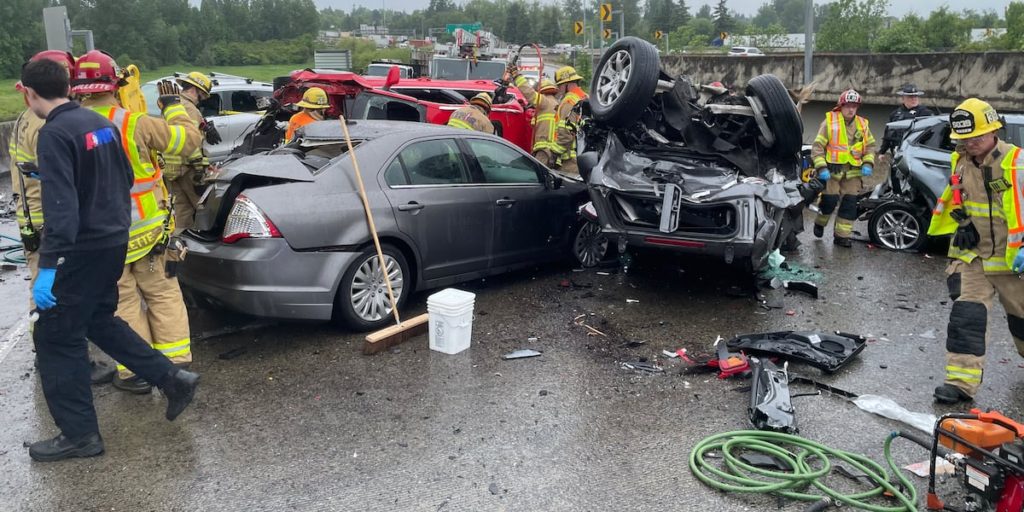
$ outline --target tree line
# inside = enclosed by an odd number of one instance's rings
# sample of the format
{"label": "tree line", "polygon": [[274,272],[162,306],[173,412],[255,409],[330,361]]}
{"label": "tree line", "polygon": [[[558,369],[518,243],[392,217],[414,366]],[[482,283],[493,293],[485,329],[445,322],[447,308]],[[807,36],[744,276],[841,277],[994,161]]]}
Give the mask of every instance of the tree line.
{"label": "tree line", "polygon": [[[536,0],[469,0],[457,5],[454,0],[429,0],[428,7],[410,12],[355,7],[348,11],[327,8],[318,11],[312,0],[203,0],[195,7],[186,0],[3,0],[0,4],[0,76],[16,76],[26,58],[45,47],[41,10],[52,5],[66,5],[73,29],[92,29],[97,46],[110,52],[119,62],[133,62],[144,68],[183,63],[202,65],[287,64],[308,62],[319,30],[356,31],[363,25],[387,26],[393,31],[420,38],[431,36],[450,41],[443,29],[447,24],[482,22],[485,29],[514,44],[532,42],[550,45],[561,43],[584,44],[586,35],[600,38],[595,18],[602,0],[564,0],[543,4]],[[886,15],[890,0],[839,0],[814,6],[817,51],[918,52],[952,50],[1024,50],[1024,1],[1010,2],[1004,13],[965,11],[957,13],[941,6],[926,17],[909,15],[897,19]],[[783,34],[803,32],[805,0],[766,0],[754,15],[743,15],[729,8],[727,0],[717,0],[694,9],[684,0],[610,0],[618,12],[607,27],[618,33],[621,19],[626,34],[653,40],[655,30],[667,33],[671,51],[711,46],[723,31],[731,35],[755,35],[764,47],[777,46]],[[1007,33],[978,42],[970,42],[971,28],[1005,28]],[[586,8],[589,28],[584,36],[574,35],[572,22],[583,19]]]}

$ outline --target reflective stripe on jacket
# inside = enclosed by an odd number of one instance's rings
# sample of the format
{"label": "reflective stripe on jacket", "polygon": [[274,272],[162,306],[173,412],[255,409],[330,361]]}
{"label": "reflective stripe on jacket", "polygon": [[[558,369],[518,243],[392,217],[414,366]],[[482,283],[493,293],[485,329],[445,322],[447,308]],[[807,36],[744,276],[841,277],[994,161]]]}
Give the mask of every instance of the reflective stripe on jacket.
{"label": "reflective stripe on jacket", "polygon": [[[203,149],[201,140],[199,144],[194,150],[187,152],[177,151],[159,152],[164,163],[163,172],[165,179],[173,180],[184,174],[187,169],[196,168],[204,169],[210,165]],[[182,96],[181,109],[174,109],[172,113],[164,113],[164,119],[172,125],[182,117],[194,126],[197,133],[201,134],[200,127],[205,120],[198,108],[189,97]]]}
{"label": "reflective stripe on jacket", "polygon": [[[857,115],[851,123],[847,123],[840,112],[834,111],[829,111],[814,141],[812,152],[813,164],[815,168],[824,167],[828,164],[848,165],[852,167],[846,171],[846,177],[861,177],[860,167],[864,164],[873,164],[875,140],[870,130],[868,120]],[[848,135],[848,124],[855,126],[854,142],[851,146]]]}
{"label": "reflective stripe on jacket", "polygon": [[[997,196],[1002,208],[992,209],[996,202],[989,203],[983,179],[962,180],[964,199],[962,205],[953,205],[953,188],[947,185],[933,212],[928,234],[933,236],[954,234],[959,225],[950,214],[953,209],[962,208],[968,213],[983,240],[994,241],[997,246],[1005,238],[1005,247],[991,247],[991,254],[987,257],[977,254],[981,249],[966,250],[950,246],[948,256],[968,263],[981,256],[984,272],[989,273],[1009,273],[1014,259],[1024,240],[1024,221],[1021,207],[1024,203],[1024,152],[1018,147],[1001,142],[997,147],[1005,153],[1000,163],[1002,176],[993,176],[993,180],[1001,178],[1007,187]],[[956,174],[961,153],[954,152],[951,157],[951,174]],[[977,222],[972,219],[991,219],[987,222]],[[970,163],[968,159],[961,167]],[[984,203],[976,199],[985,199]],[[1005,224],[1005,233],[1001,232]],[[998,222],[990,221],[998,218]]]}
{"label": "reflective stripe on jacket", "polygon": [[[34,163],[37,161],[36,154],[36,147],[39,130],[45,123],[45,119],[40,118],[29,110],[25,110],[19,117],[15,124],[15,130],[11,135],[9,146],[11,169],[12,192],[24,198],[28,205],[29,214],[28,218],[37,231],[41,229],[44,220],[42,208],[41,183],[38,179],[22,175],[17,167],[18,162]],[[24,203],[19,199],[16,205],[16,217],[19,228],[27,225]],[[24,182],[24,190],[21,189]]]}
{"label": "reflective stripe on jacket", "polygon": [[573,110],[578,103],[588,98],[587,94],[575,84],[563,97],[558,107],[557,116],[558,125],[556,147],[551,150],[558,156],[559,163],[563,161],[576,158],[576,135],[581,116]]}
{"label": "reflective stripe on jacket", "polygon": [[494,134],[494,127],[490,120],[480,107],[473,105],[466,105],[453,112],[446,126],[457,128],[478,131],[485,133]]}
{"label": "reflective stripe on jacket", "polygon": [[527,82],[526,78],[521,75],[515,79],[516,86],[523,94],[530,106],[536,109],[535,115],[531,120],[533,132],[531,153],[542,150],[549,150],[556,154],[561,154],[565,150],[557,143],[557,111],[559,104],[557,100],[549,95],[545,95],[535,91]]}

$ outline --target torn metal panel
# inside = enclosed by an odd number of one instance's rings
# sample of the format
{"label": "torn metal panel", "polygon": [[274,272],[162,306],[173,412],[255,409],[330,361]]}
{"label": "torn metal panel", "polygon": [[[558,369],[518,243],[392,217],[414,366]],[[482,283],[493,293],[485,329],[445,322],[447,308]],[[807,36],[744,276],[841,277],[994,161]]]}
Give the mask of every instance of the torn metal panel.
{"label": "torn metal panel", "polygon": [[784,331],[780,332],[749,334],[738,336],[727,343],[730,350],[739,351],[762,356],[773,356],[809,364],[829,373],[834,372],[846,365],[865,348],[867,340],[862,336],[837,332],[833,333],[802,331]]}
{"label": "torn metal panel", "polygon": [[752,358],[753,366],[753,377],[751,389],[751,399],[748,411],[748,416],[752,425],[759,430],[768,430],[790,434],[796,434],[798,430],[788,385],[787,367],[779,368],[768,359]]}

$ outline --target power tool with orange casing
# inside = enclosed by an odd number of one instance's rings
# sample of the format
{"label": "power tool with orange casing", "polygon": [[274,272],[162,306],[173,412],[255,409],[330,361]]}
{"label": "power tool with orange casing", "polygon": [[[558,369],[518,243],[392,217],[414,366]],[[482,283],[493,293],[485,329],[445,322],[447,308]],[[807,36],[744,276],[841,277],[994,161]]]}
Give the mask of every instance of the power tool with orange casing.
{"label": "power tool with orange casing", "polygon": [[[913,434],[901,431],[898,435],[931,449],[928,492],[926,504],[928,510],[936,510],[972,512],[1021,512],[1024,508],[1024,426],[995,411],[984,412],[973,408],[969,413],[956,413],[944,415],[937,421],[933,437],[925,441]],[[947,505],[937,494],[935,489],[936,457],[942,458],[953,464],[955,477],[967,494],[962,509]]]}

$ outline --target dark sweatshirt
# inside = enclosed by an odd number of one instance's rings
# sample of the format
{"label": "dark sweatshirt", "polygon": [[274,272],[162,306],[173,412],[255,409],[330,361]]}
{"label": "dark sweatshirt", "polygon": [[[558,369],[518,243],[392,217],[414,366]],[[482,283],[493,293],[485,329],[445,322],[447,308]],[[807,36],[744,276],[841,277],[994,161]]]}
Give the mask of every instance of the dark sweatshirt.
{"label": "dark sweatshirt", "polygon": [[37,146],[39,172],[42,185],[42,201],[46,219],[40,251],[40,268],[56,268],[59,259],[73,251],[101,249],[127,244],[130,223],[131,193],[134,177],[132,169],[123,149],[118,129],[107,119],[70,101],[52,110],[39,134]]}

